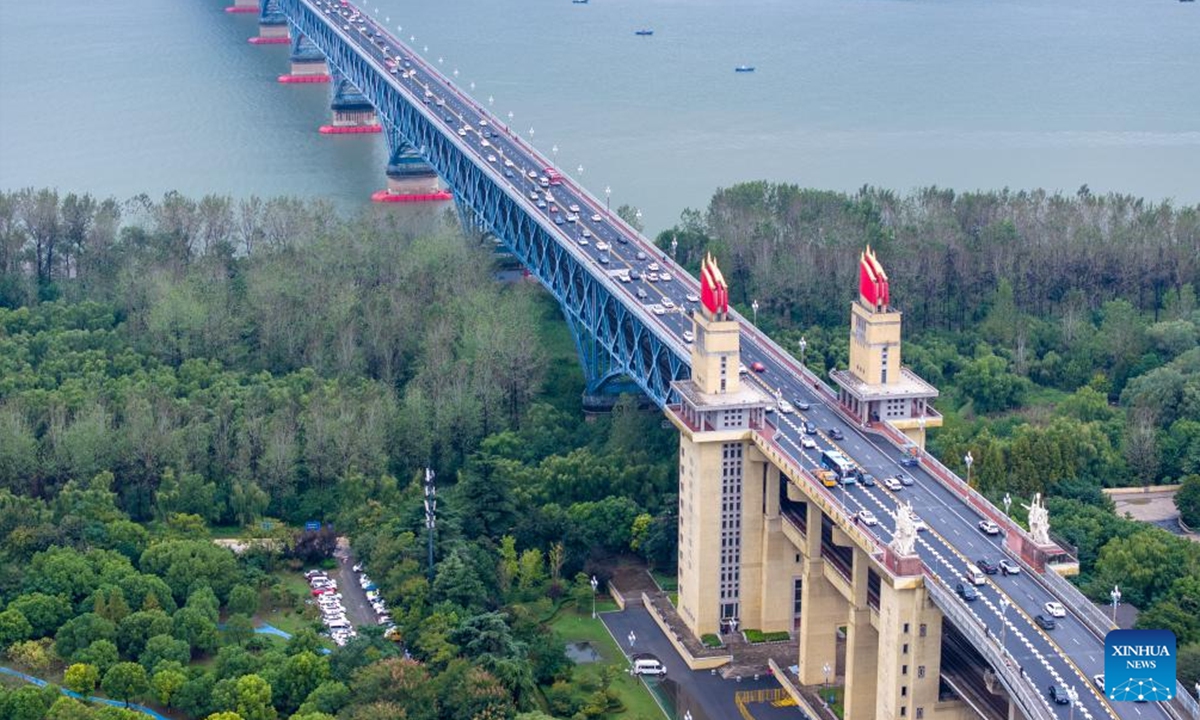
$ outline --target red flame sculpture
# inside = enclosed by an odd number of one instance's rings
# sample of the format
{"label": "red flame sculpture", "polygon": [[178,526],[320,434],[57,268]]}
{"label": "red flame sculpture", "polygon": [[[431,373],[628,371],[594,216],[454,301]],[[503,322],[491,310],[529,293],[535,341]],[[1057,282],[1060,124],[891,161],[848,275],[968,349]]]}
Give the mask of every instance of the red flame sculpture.
{"label": "red flame sculpture", "polygon": [[877,310],[882,310],[888,307],[890,303],[888,278],[869,245],[860,257],[860,295],[863,303]]}
{"label": "red flame sculpture", "polygon": [[714,259],[709,254],[702,263],[700,276],[701,284],[701,300],[704,307],[713,315],[728,313],[728,287]]}

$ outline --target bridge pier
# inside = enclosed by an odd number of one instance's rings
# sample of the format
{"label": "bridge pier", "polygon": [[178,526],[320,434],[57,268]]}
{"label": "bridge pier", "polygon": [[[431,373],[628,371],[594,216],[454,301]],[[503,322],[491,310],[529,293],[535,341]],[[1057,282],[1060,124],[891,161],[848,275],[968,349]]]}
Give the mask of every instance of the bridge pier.
{"label": "bridge pier", "polygon": [[259,35],[249,39],[250,43],[255,45],[276,44],[286,44],[290,43],[288,21],[278,4],[277,0],[263,0],[259,15]]}
{"label": "bridge pier", "polygon": [[331,76],[323,53],[306,37],[294,28],[291,28],[290,74],[278,76],[279,83],[323,83],[330,82]]}
{"label": "bridge pier", "polygon": [[357,134],[378,133],[382,131],[375,109],[356,87],[339,72],[335,71],[330,74],[333,85],[331,105],[332,123],[319,128],[320,134]]}
{"label": "bridge pier", "polygon": [[234,4],[225,8],[226,13],[246,14],[255,13],[260,13],[259,3],[258,0],[234,0]]}
{"label": "bridge pier", "polygon": [[425,161],[417,150],[410,145],[397,132],[387,132],[387,138],[391,152],[386,172],[387,178],[387,188],[372,194],[372,200],[376,202],[426,202],[451,200],[453,196],[443,188],[437,174]]}

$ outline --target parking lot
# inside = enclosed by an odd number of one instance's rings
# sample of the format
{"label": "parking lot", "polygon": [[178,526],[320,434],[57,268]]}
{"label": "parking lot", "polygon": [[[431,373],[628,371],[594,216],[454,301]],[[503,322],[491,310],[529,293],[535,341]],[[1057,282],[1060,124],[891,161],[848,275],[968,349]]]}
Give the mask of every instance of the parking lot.
{"label": "parking lot", "polygon": [[384,625],[390,628],[393,624],[377,588],[365,572],[361,564],[353,563],[354,559],[348,548],[340,543],[335,555],[338,564],[335,570],[308,570],[304,575],[310,587],[313,602],[319,609],[322,623],[330,636],[338,646],[342,646],[359,633],[357,629],[367,625]]}

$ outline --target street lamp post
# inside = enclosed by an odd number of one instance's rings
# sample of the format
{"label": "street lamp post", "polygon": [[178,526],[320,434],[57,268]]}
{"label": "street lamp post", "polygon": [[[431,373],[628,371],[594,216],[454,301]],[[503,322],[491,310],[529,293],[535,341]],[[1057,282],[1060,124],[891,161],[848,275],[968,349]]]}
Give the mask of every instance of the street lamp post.
{"label": "street lamp post", "polygon": [[673,234],[671,244],[672,260],[674,263],[677,259],[676,256],[678,244],[677,237]]}
{"label": "street lamp post", "polygon": [[755,298],[752,302],[751,306],[753,314],[754,321],[754,325],[757,326],[757,313],[760,307],[758,302]]}
{"label": "street lamp post", "polygon": [[827,662],[824,664],[822,669],[824,674],[823,699],[825,699],[827,704],[832,696],[828,691],[829,677],[832,671],[831,665]]}
{"label": "street lamp post", "polygon": [[1005,508],[1005,513],[1007,517],[1009,514],[1009,509],[1011,505],[1012,501],[1011,495],[1006,492],[1002,501]]}
{"label": "street lamp post", "polygon": [[799,341],[800,358],[800,362],[803,367],[804,365],[804,356],[807,345],[807,342],[804,336],[802,336]]}
{"label": "street lamp post", "polygon": [[631,649],[634,647],[636,640],[636,634],[631,630],[628,635],[628,641]]}
{"label": "street lamp post", "polygon": [[635,219],[639,227],[641,223],[642,213],[638,208],[635,213]]}
{"label": "street lamp post", "polygon": [[557,166],[557,159],[558,147],[555,143],[552,147],[553,163],[556,168]]}
{"label": "street lamp post", "polygon": [[581,176],[584,172],[584,167],[581,163],[577,168],[577,171]]}
{"label": "street lamp post", "polygon": [[605,190],[606,198],[606,212],[610,212],[611,208],[610,207],[611,193],[612,191],[610,186],[606,186]]}
{"label": "street lamp post", "polygon": [[598,580],[594,574],[590,579],[590,583],[593,591],[592,604],[592,619],[596,619],[597,616],[596,611],[596,595],[598,588]]}
{"label": "street lamp post", "polygon": [[1121,599],[1121,594],[1117,585],[1114,585],[1114,587],[1110,593],[1112,608],[1112,621],[1115,626],[1117,620],[1115,619],[1116,611]]}
{"label": "street lamp post", "polygon": [[969,487],[971,484],[971,471],[974,459],[970,451],[968,451],[964,457],[964,462],[967,468],[967,483]]}

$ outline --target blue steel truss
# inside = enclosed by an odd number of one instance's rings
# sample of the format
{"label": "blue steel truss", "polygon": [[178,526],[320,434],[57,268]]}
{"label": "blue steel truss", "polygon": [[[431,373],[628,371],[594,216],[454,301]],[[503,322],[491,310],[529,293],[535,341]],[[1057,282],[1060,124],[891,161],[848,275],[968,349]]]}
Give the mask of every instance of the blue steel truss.
{"label": "blue steel truss", "polygon": [[303,63],[308,62],[312,63],[319,62],[324,60],[324,55],[306,36],[292,28],[290,47],[291,45],[290,61]]}
{"label": "blue steel truss", "polygon": [[275,26],[287,23],[287,17],[280,7],[278,0],[260,0],[259,25]]}
{"label": "blue steel truss", "polygon": [[292,25],[323,52],[331,69],[350,81],[375,108],[387,136],[403,139],[446,182],[462,208],[505,244],[510,251],[558,300],[575,335],[590,390],[601,390],[618,376],[628,375],[659,407],[669,402],[672,382],[691,376],[683,346],[669,336],[640,305],[618,294],[616,282],[597,267],[571,243],[563,242],[545,219],[530,211],[523,198],[512,196],[493,169],[484,166],[463,150],[457,135],[443,132],[422,103],[391,84],[388,77],[327,23],[323,17],[302,0],[267,0],[264,6],[276,5]]}

